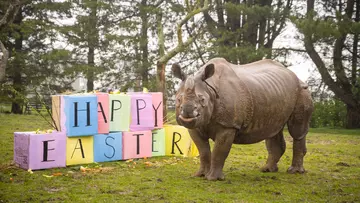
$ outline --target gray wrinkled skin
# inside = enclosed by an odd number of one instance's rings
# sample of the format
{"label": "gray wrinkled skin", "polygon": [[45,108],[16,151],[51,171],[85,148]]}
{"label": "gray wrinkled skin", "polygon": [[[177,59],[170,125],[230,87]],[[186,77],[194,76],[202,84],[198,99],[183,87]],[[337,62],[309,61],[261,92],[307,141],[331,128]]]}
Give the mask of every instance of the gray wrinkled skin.
{"label": "gray wrinkled skin", "polygon": [[[223,180],[224,176],[222,170],[226,159],[230,151],[232,144],[251,144],[265,140],[268,153],[267,163],[260,169],[264,172],[274,172],[278,170],[277,164],[286,147],[282,131],[287,123],[289,132],[293,139],[293,156],[292,165],[288,168],[288,173],[304,173],[303,158],[306,153],[306,147],[305,138],[309,127],[309,123],[313,109],[312,100],[306,84],[300,81],[295,74],[278,63],[268,59],[244,65],[234,65],[221,58],[214,58],[206,64],[193,76],[186,76],[177,64],[173,65],[172,69],[174,76],[183,80],[176,96],[176,117],[178,124],[187,127],[190,134],[200,153],[200,168],[194,176],[204,176],[209,180]],[[215,144],[211,153],[208,139],[214,140]]]}

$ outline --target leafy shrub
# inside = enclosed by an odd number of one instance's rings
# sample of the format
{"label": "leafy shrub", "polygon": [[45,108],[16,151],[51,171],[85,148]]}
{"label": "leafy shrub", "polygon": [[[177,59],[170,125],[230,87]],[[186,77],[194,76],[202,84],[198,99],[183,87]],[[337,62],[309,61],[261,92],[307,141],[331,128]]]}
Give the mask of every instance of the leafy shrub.
{"label": "leafy shrub", "polygon": [[314,128],[323,127],[334,127],[332,128],[341,127],[345,127],[346,115],[346,107],[344,103],[336,99],[332,99],[326,101],[314,102],[314,111],[312,115],[311,124],[310,122],[310,127]]}

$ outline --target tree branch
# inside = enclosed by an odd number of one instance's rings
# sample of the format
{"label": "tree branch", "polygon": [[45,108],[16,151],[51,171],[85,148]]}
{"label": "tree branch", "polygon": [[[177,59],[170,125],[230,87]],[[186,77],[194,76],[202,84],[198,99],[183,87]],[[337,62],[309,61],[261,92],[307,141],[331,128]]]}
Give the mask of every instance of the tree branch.
{"label": "tree branch", "polygon": [[[162,55],[158,61],[160,63],[166,63],[178,53],[182,51],[187,47],[194,41],[196,36],[190,37],[184,42],[183,43],[181,27],[190,19],[200,12],[204,12],[209,9],[209,5],[208,0],[205,0],[204,5],[202,8],[195,9],[195,10],[191,12],[183,19],[182,19],[178,25],[177,30],[178,45],[163,56]],[[202,33],[203,32],[199,32],[198,34]]]}
{"label": "tree branch", "polygon": [[[287,0],[287,3],[285,9],[284,9],[282,17],[280,17],[279,27],[277,30],[276,28],[278,24],[277,24],[275,20],[275,23],[273,27],[273,32],[271,37],[264,46],[264,47],[268,48],[272,48],[273,42],[274,42],[276,38],[280,33],[283,29],[285,25],[286,20],[288,17],[292,4],[292,0]],[[279,8],[278,8],[279,10],[281,9]]]}
{"label": "tree branch", "polygon": [[308,52],[306,50],[302,49],[290,48],[282,47],[280,48],[273,48],[274,51],[291,51],[304,53]]}
{"label": "tree branch", "polygon": [[4,81],[6,77],[6,70],[7,62],[9,57],[9,53],[7,49],[6,49],[4,45],[0,40],[0,46],[2,54],[2,56],[0,62],[0,82]]}
{"label": "tree branch", "polygon": [[[204,17],[207,27],[208,32],[214,37],[216,38],[220,37],[218,30],[218,26],[219,27],[214,19],[209,15],[208,10],[205,10],[203,13]],[[222,26],[224,26],[223,24]]]}
{"label": "tree branch", "polygon": [[[14,3],[10,3],[10,4],[7,9],[4,15],[0,20],[0,27],[10,22],[10,23],[13,22],[14,19],[13,19],[16,14],[18,10],[18,8],[20,5],[21,4],[19,0],[15,0],[15,2]],[[8,20],[8,18],[11,12],[13,12],[12,16],[14,17],[10,20]]]}
{"label": "tree branch", "polygon": [[209,9],[209,5],[208,0],[205,0],[204,5],[202,8],[199,8],[194,10],[186,15],[184,19],[182,19],[178,25],[177,29],[178,45],[178,46],[182,46],[183,43],[182,38],[182,26],[186,23],[193,17],[197,14],[203,12],[207,11]]}
{"label": "tree branch", "polygon": [[[205,60],[204,60],[202,55],[204,54],[202,53],[201,53],[200,49],[197,43],[196,44],[196,40],[194,40],[194,44],[196,48],[197,53],[199,57],[203,63],[204,64],[205,64]],[[190,37],[193,37],[190,30],[188,26],[188,24],[185,25],[188,33]]]}

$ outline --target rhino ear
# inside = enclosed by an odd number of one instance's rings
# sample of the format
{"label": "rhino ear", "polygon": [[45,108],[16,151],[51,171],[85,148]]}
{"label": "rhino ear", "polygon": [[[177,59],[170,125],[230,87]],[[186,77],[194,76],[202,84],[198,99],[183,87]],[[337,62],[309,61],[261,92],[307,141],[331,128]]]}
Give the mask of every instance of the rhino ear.
{"label": "rhino ear", "polygon": [[213,76],[215,72],[215,68],[214,64],[210,63],[212,64],[209,64],[205,67],[204,72],[202,76],[202,80],[204,81],[209,78]]}
{"label": "rhino ear", "polygon": [[181,69],[180,65],[176,63],[172,65],[172,72],[175,77],[181,79],[183,81],[187,80],[186,79],[186,76],[184,72]]}

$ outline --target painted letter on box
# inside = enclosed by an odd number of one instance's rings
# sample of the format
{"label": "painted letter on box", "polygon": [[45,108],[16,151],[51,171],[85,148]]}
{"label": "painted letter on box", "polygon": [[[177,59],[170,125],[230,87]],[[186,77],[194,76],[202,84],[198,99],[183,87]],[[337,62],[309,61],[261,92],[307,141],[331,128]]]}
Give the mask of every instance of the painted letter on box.
{"label": "painted letter on box", "polygon": [[64,108],[64,114],[61,114],[62,128],[60,129],[64,132],[65,130],[67,136],[85,136],[90,135],[97,134],[98,128],[98,120],[97,103],[97,99],[96,95],[75,95],[71,96],[62,96],[61,103],[61,108]]}
{"label": "painted letter on box", "polygon": [[129,131],[130,121],[130,96],[121,94],[110,94],[109,97],[109,112],[110,128],[110,132],[127,131]]}
{"label": "painted letter on box", "polygon": [[98,106],[97,105],[98,111],[98,133],[101,134],[105,134],[109,133],[109,118],[108,120],[109,114],[109,95],[106,93],[98,93],[96,94],[97,98]]}
{"label": "painted letter on box", "polygon": [[137,93],[132,93],[131,96],[131,119],[130,130],[133,131],[151,130],[154,129],[154,117],[152,103],[152,98],[151,94]]}
{"label": "painted letter on box", "polygon": [[103,134],[98,134],[94,136],[94,161],[97,162],[105,162],[109,161],[122,160],[122,133],[120,132],[115,132],[117,133]]}
{"label": "painted letter on box", "polygon": [[178,155],[191,157],[199,155],[198,154],[198,150],[192,140],[188,131],[185,127],[176,125],[164,125],[164,127],[166,135],[166,155],[169,156]]}
{"label": "painted letter on box", "polygon": [[151,131],[139,131],[135,132],[123,132],[123,159],[140,158],[147,157],[151,157],[152,153],[152,148],[151,150],[152,142],[152,135]]}
{"label": "painted letter on box", "polygon": [[36,170],[41,169],[61,167],[66,167],[65,162],[66,138],[65,133],[60,132],[56,132],[44,134],[36,134],[33,132],[14,132],[14,160],[21,168],[28,169]]}
{"label": "painted letter on box", "polygon": [[165,130],[163,129],[154,129],[152,132],[152,156],[165,156]]}
{"label": "painted letter on box", "polygon": [[154,118],[154,127],[157,128],[162,128],[163,126],[163,95],[161,92],[157,92],[155,93],[151,93],[152,97],[152,102]]}
{"label": "painted letter on box", "polygon": [[81,137],[68,137],[67,139],[66,154],[66,165],[70,165],[83,164],[92,163],[94,159],[94,151],[93,136],[83,136]]}

